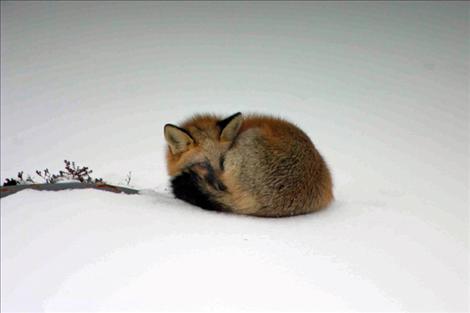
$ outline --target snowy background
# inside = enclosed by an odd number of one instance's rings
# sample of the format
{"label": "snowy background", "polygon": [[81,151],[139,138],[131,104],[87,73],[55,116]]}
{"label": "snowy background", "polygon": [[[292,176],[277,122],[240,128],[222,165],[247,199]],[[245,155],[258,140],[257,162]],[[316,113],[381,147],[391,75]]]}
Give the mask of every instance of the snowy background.
{"label": "snowy background", "polygon": [[[468,311],[469,287],[468,207],[469,203],[469,6],[466,2],[368,3],[355,2],[267,3],[187,3],[1,2],[1,178],[14,177],[20,169],[32,174],[37,169],[61,170],[65,158],[89,167],[110,183],[120,184],[132,170],[132,187],[147,190],[144,195],[120,195],[93,190],[50,192],[24,191],[1,200],[1,311],[130,311],[173,310],[444,311]],[[281,219],[263,219],[208,212],[174,199],[168,191],[164,157],[163,124],[176,123],[196,112],[213,112],[228,115],[238,111],[267,113],[282,116],[296,123],[308,133],[329,164],[334,175],[336,202],[327,210],[312,215]]]}

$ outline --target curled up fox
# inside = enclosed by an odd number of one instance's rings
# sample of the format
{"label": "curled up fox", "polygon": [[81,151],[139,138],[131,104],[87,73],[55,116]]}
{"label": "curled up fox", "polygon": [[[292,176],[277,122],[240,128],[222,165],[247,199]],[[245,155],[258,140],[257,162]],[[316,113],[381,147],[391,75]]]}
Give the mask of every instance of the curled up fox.
{"label": "curled up fox", "polygon": [[317,211],[329,205],[333,199],[331,174],[324,160],[307,135],[296,126],[282,119],[261,115],[249,115],[244,117],[240,112],[224,119],[214,115],[196,115],[179,125],[166,124],[164,128],[165,139],[168,145],[167,158],[167,169],[171,179],[172,190],[175,197],[205,209],[265,217],[279,217],[303,214]]}

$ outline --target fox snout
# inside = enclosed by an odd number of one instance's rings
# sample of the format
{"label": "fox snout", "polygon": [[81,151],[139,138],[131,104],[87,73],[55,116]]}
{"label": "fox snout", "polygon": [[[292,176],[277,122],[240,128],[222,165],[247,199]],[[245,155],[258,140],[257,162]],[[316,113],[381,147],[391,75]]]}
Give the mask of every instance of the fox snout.
{"label": "fox snout", "polygon": [[195,173],[198,177],[201,185],[206,185],[218,191],[225,191],[228,189],[219,178],[209,161],[198,163],[191,166],[188,171]]}

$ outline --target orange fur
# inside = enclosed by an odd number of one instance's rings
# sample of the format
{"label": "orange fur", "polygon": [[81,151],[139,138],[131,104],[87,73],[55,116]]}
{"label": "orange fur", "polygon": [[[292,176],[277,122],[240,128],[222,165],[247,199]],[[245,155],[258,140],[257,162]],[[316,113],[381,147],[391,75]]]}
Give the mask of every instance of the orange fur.
{"label": "orange fur", "polygon": [[[332,180],[328,167],[322,157],[306,134],[296,126],[282,119],[261,115],[249,115],[244,117],[236,137],[230,142],[220,140],[221,130],[217,123],[222,119],[215,115],[197,115],[182,123],[180,127],[189,133],[194,140],[184,152],[173,154],[168,148],[167,155],[167,166],[169,175],[175,178],[191,166],[196,173],[202,177],[208,172],[198,172],[194,166],[203,162],[210,164],[214,176],[227,187],[224,191],[216,190],[202,180],[201,188],[211,198],[229,208],[233,213],[272,217],[297,215],[316,211],[325,207],[333,201]],[[226,159],[224,168],[219,164],[222,157]]]}

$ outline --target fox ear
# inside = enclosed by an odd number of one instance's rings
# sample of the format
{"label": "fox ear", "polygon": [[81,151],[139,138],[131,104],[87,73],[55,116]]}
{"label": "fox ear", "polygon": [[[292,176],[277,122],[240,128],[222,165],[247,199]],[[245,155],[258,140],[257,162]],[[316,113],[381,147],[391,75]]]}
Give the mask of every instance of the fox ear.
{"label": "fox ear", "polygon": [[188,150],[188,146],[194,142],[194,141],[190,135],[186,130],[171,124],[166,124],[164,127],[164,134],[166,141],[169,146],[172,153],[177,154]]}
{"label": "fox ear", "polygon": [[217,124],[221,130],[220,139],[222,141],[233,141],[238,134],[239,131],[241,127],[243,120],[242,114],[239,112],[237,113],[232,115],[225,119],[218,122]]}

